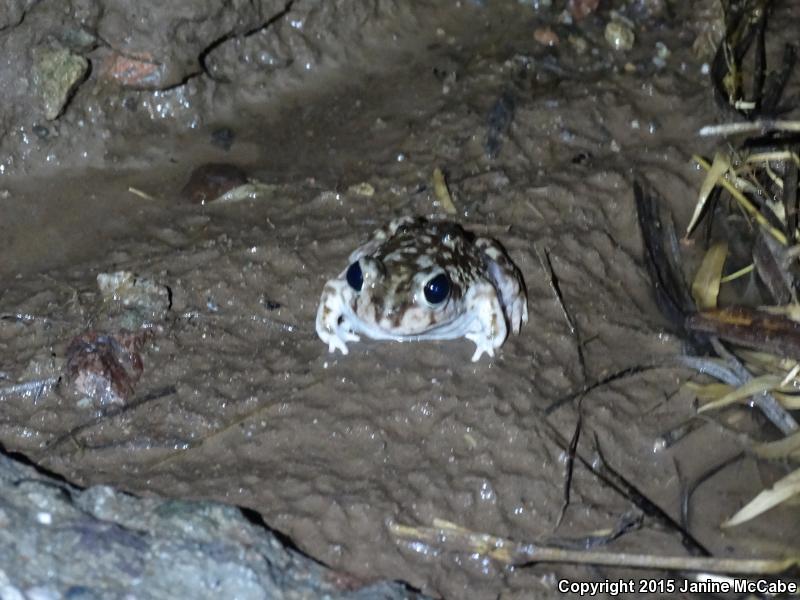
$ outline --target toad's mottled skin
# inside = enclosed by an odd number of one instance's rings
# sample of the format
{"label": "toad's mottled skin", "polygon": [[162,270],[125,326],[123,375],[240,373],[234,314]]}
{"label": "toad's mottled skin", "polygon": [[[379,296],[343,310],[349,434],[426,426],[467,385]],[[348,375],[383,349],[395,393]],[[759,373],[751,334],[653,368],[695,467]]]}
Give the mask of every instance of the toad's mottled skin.
{"label": "toad's mottled skin", "polygon": [[[476,237],[456,223],[422,218],[402,217],[375,231],[370,240],[350,254],[349,265],[357,261],[364,276],[360,292],[347,283],[347,268],[336,278],[328,281],[323,290],[316,320],[316,331],[331,353],[338,349],[344,354],[348,353],[347,342],[359,341],[359,333],[374,339],[403,341],[453,339],[465,336],[477,345],[472,360],[476,361],[485,353],[491,356],[502,345],[510,329],[516,334],[527,319],[527,298],[521,274],[497,241],[487,238]],[[442,272],[448,276],[451,285],[446,300],[435,306],[428,302],[423,291],[427,283]]]}

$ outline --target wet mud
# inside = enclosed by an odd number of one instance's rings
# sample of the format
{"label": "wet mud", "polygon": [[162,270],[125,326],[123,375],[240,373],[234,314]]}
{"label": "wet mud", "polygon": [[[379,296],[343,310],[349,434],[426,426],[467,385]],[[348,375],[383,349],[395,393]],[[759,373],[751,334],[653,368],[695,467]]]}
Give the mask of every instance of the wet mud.
{"label": "wet mud", "polygon": [[[507,567],[474,553],[446,551],[395,537],[392,524],[426,526],[441,518],[471,530],[523,541],[581,538],[640,514],[643,525],[607,545],[609,550],[669,555],[762,556],[797,544],[799,530],[793,508],[778,508],[752,523],[720,531],[723,521],[779,474],[746,457],[708,480],[693,497],[689,541],[678,527],[682,484],[747,447],[743,431],[762,436],[758,417],[746,411],[707,421],[670,449],[658,446],[662,435],[695,414],[694,396],[682,385],[693,373],[674,365],[683,343],[668,332],[651,294],[633,202],[632,181],[641,176],[657,187],[680,225],[687,223],[702,176],[690,162],[692,153],[713,151],[715,141],[696,137],[698,128],[718,118],[698,39],[714,31],[714,6],[688,7],[646,2],[624,4],[637,38],[631,51],[615,50],[605,37],[607,8],[570,25],[559,9],[512,2],[396,5],[364,3],[339,15],[304,13],[298,1],[253,40],[254,24],[231,28],[197,66],[175,50],[148,83],[166,91],[93,92],[95,70],[64,109],[64,132],[48,153],[39,142],[18,145],[0,180],[0,386],[42,381],[1,399],[0,443],[80,485],[104,483],[135,493],[223,501],[255,510],[315,559],[365,580],[400,579],[427,593],[449,598],[556,597],[559,578],[594,580],[649,576],[653,573],[548,564]],[[436,166],[444,170],[459,220],[468,230],[500,240],[523,274],[529,297],[529,322],[493,358],[472,363],[468,340],[399,344],[366,340],[350,346],[350,355],[329,354],[314,332],[314,318],[323,284],[346,266],[347,255],[375,229],[396,216],[442,214],[431,180]],[[166,314],[139,316],[150,333],[136,348],[137,368],[113,402],[80,402],[61,374],[75,365],[75,341],[102,327],[128,328],[97,286],[97,275],[127,271],[170,290]],[[181,190],[197,166],[226,162],[263,184],[253,197],[230,202],[187,202]],[[567,451],[580,413],[582,425],[568,508],[562,513]],[[101,104],[90,133],[69,120]],[[798,22],[797,8],[779,2],[773,22]],[[603,475],[598,456],[630,486],[612,486]],[[165,117],[140,119],[142,108],[164,101]],[[139,113],[113,119],[126,94]],[[303,46],[285,32],[300,31],[314,42]],[[296,12],[310,19],[304,30],[291,24]],[[647,497],[658,510],[644,512],[636,494]],[[326,36],[314,21],[339,23]],[[261,69],[240,58],[260,55]]]}

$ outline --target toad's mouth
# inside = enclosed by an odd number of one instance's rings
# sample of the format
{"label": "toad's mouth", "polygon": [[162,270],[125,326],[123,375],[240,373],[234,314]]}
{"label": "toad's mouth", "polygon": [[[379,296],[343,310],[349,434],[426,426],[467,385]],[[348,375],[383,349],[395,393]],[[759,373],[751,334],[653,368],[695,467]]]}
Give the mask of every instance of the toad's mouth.
{"label": "toad's mouth", "polygon": [[345,306],[343,313],[343,324],[349,327],[354,332],[376,340],[413,341],[424,340],[444,340],[460,338],[474,329],[475,317],[470,314],[463,313],[453,315],[449,318],[445,317],[419,331],[410,332],[401,325],[393,325],[387,320],[386,325],[362,318],[355,313],[350,306]]}

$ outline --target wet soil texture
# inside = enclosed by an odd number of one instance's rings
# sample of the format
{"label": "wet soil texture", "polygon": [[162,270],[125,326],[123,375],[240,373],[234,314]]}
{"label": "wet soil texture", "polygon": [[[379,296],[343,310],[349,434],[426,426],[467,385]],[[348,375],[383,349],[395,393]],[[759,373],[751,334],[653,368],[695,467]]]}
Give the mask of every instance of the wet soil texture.
{"label": "wet soil texture", "polygon": [[[315,559],[364,579],[401,579],[430,594],[452,598],[551,597],[560,578],[596,580],[649,574],[549,564],[510,568],[468,551],[446,551],[395,537],[393,524],[429,526],[437,517],[471,530],[526,541],[580,538],[614,526],[631,515],[643,515],[642,526],[610,544],[613,550],[678,556],[703,549],[717,556],[765,556],[800,539],[794,509],[778,508],[749,524],[721,532],[718,525],[775,477],[747,458],[709,479],[692,498],[691,542],[677,529],[682,484],[747,447],[721,420],[708,420],[671,448],[660,449],[661,435],[695,415],[694,397],[682,385],[693,373],[674,366],[683,344],[665,330],[643,265],[632,191],[634,177],[647,178],[668,202],[679,228],[688,220],[702,176],[689,160],[693,153],[713,151],[715,141],[696,137],[699,127],[719,119],[704,66],[710,58],[702,41],[720,29],[715,3],[615,2],[624,39],[606,39],[611,7],[581,6],[580,21],[563,4],[467,1],[446,3],[326,2],[324,8],[302,1],[217,15],[211,1],[193,31],[187,1],[139,15],[133,33],[123,35],[132,2],[67,3],[74,36],[59,28],[53,2],[16,2],[0,27],[0,44],[9,49],[28,26],[45,58],[24,54],[46,74],[62,69],[64,101],[11,85],[27,76],[0,62],[8,103],[0,181],[0,384],[19,391],[5,394],[0,405],[0,442],[78,484],[108,483],[127,491],[223,501],[253,509]],[[376,227],[399,215],[444,213],[431,184],[436,166],[444,171],[460,223],[473,232],[499,238],[523,274],[529,297],[529,323],[492,358],[471,363],[472,344],[467,341],[403,343],[364,341],[350,345],[350,355],[330,354],[313,331],[322,284],[345,268],[348,254]],[[115,372],[127,373],[129,386],[106,402],[81,401],[62,375],[75,339],[106,344],[104,369],[93,374],[112,385]],[[180,193],[197,166],[227,162],[259,184],[250,195],[226,202],[189,203]],[[129,272],[168,292],[153,313],[99,290],[97,275]],[[568,506],[561,517],[568,445],[581,413],[582,425]],[[785,1],[774,9],[778,38],[798,29],[798,8]],[[631,487],[614,487],[596,475],[599,454]],[[131,351],[117,332],[143,326],[151,332]],[[664,513],[643,514],[633,490],[653,501]],[[755,415],[735,413],[759,432]],[[182,34],[164,35],[167,22]]]}

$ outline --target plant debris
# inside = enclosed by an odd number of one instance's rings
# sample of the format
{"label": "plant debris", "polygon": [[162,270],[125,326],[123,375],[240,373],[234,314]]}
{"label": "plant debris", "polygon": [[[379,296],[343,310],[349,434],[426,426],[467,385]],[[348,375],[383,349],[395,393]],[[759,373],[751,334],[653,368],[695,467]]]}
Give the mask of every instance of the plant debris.
{"label": "plant debris", "polygon": [[800,556],[777,559],[754,559],[666,556],[563,549],[527,541],[517,541],[472,531],[442,519],[434,519],[431,527],[416,527],[392,522],[388,525],[391,532],[400,541],[407,540],[445,550],[478,554],[508,565],[524,566],[544,562],[556,562],[613,566],[617,567],[696,571],[719,573],[758,574],[778,574],[800,563]]}
{"label": "plant debris", "polygon": [[762,440],[748,434],[744,453],[706,470],[707,474],[686,487],[683,525],[688,528],[688,506],[693,491],[704,479],[749,455],[758,460],[786,460],[786,473],[720,525],[733,528],[800,494],[800,435],[794,411],[800,408],[800,311],[798,289],[800,280],[798,212],[798,170],[800,163],[796,138],[800,123],[777,118],[794,101],[780,98],[795,62],[795,47],[786,45],[779,69],[767,72],[765,42],[770,1],[752,0],[739,3],[723,2],[726,13],[726,34],[717,51],[711,74],[717,101],[740,121],[704,127],[699,135],[741,136],[737,143],[732,139],[709,160],[696,154],[693,159],[706,173],[695,200],[695,208],[686,229],[685,240],[703,235],[704,254],[692,279],[690,299],[687,295],[679,247],[673,238],[671,221],[657,205],[656,194],[642,182],[634,188],[645,248],[645,259],[659,306],[678,334],[689,340],[694,354],[681,357],[679,362],[718,381],[711,383],[688,383],[698,401],[697,417],[675,425],[662,438],[660,447],[669,448],[709,419],[719,418],[723,411],[746,409],[748,404],[758,408],[784,439],[774,440],[775,430],[765,429]]}
{"label": "plant debris", "polygon": [[453,201],[442,170],[438,167],[436,167],[433,172],[433,188],[436,199],[446,214],[451,215],[455,215],[457,211]]}
{"label": "plant debris", "polygon": [[741,524],[800,494],[800,435],[794,411],[800,408],[800,308],[797,297],[800,278],[800,232],[798,220],[798,174],[800,155],[796,138],[800,122],[778,118],[797,101],[781,97],[795,62],[795,46],[786,44],[780,68],[768,73],[765,50],[770,0],[748,0],[738,3],[722,2],[726,15],[726,33],[717,50],[710,74],[718,102],[737,122],[706,126],[698,134],[729,137],[711,160],[697,155],[692,158],[706,173],[695,200],[695,207],[686,229],[685,242],[703,236],[704,255],[692,278],[691,298],[687,298],[681,254],[672,234],[673,224],[657,204],[657,195],[642,182],[633,188],[645,247],[645,260],[659,306],[677,333],[689,341],[694,355],[681,356],[678,362],[717,381],[686,384],[698,400],[697,416],[674,426],[660,439],[660,448],[670,447],[723,412],[756,406],[784,439],[774,440],[775,431],[766,427],[760,439],[744,435],[746,448],[732,459],[706,469],[706,474],[684,488],[683,525],[688,528],[689,503],[694,489],[708,477],[747,456],[760,460],[784,460],[786,473],[721,525],[728,528]]}

